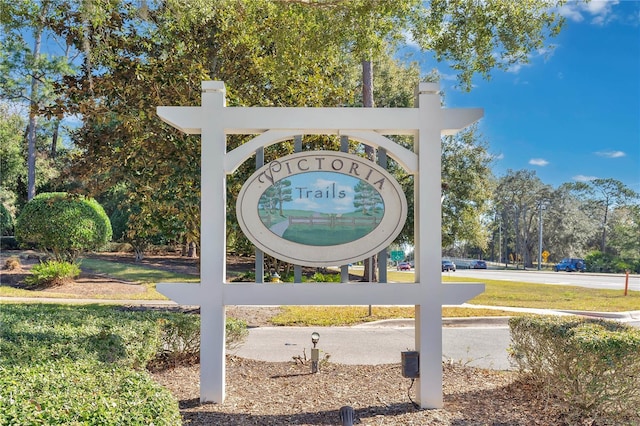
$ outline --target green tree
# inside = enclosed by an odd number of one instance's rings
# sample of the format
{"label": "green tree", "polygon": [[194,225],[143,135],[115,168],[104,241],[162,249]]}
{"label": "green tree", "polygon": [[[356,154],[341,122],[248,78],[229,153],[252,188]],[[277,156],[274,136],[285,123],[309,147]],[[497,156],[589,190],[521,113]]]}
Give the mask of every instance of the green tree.
{"label": "green tree", "polygon": [[500,219],[504,236],[511,240],[511,249],[515,259],[522,259],[524,267],[531,266],[534,250],[537,245],[538,240],[536,236],[538,213],[541,201],[550,199],[551,187],[545,184],[536,176],[535,171],[527,170],[514,171],[509,169],[504,177],[499,178],[494,193],[494,200]]}
{"label": "green tree", "polygon": [[[42,52],[43,39],[53,34],[49,31],[51,25],[60,19],[59,11],[68,3],[54,0],[35,1],[30,0],[12,1],[0,0],[0,29],[0,47],[0,96],[6,99],[26,104],[28,111],[28,122],[26,131],[27,199],[32,199],[36,193],[36,181],[37,141],[39,122],[45,108],[55,102],[56,98],[53,92],[55,83],[60,81],[63,76],[74,72],[69,58],[70,50],[66,49],[65,53],[58,55]],[[53,147],[57,142],[57,130],[52,133]],[[65,37],[58,40],[64,47]],[[56,119],[56,130],[60,120]]]}
{"label": "green tree", "polygon": [[622,258],[640,260],[640,205],[634,204],[626,206],[618,206],[613,210],[609,224],[610,230],[608,240],[608,248],[613,251]]}
{"label": "green tree", "polygon": [[[73,138],[82,152],[75,164],[74,171],[86,187],[96,195],[117,182],[128,182],[137,207],[157,216],[159,211],[173,211],[193,239],[198,237],[199,148],[197,139],[185,137],[159,123],[154,110],[156,105],[187,105],[199,103],[199,81],[205,79],[223,80],[227,86],[229,104],[255,106],[312,106],[357,105],[361,96],[359,71],[363,57],[375,61],[394,53],[405,34],[410,32],[423,48],[440,52],[440,59],[451,59],[468,87],[474,72],[488,77],[491,66],[498,67],[527,60],[527,54],[541,45],[548,35],[553,35],[560,22],[545,3],[498,1],[433,1],[427,4],[417,1],[382,2],[373,0],[314,2],[311,8],[306,2],[255,0],[185,3],[177,0],[144,3],[122,0],[108,3],[92,3],[94,10],[91,16],[81,10],[68,14],[65,24],[55,28],[56,34],[68,34],[75,49],[85,55],[83,73],[64,82],[68,112],[82,114],[86,122]],[[244,166],[227,184],[233,204],[234,192],[253,167]],[[457,18],[458,10],[469,11],[469,26]],[[493,52],[477,49],[489,45],[504,58],[503,62],[493,58]],[[265,156],[291,151],[284,145],[268,151]],[[228,150],[242,142],[243,137],[229,137]],[[457,47],[457,38],[483,38]],[[450,42],[439,36],[450,31]],[[291,28],[297,29],[294,43],[291,36]],[[233,233],[237,228],[231,223],[227,228]]]}
{"label": "green tree", "polygon": [[544,230],[544,246],[551,252],[550,259],[557,262],[564,257],[584,257],[592,247],[590,243],[597,233],[598,223],[584,211],[585,202],[571,190],[572,184],[567,183],[560,186],[552,192],[549,202],[543,212]]}
{"label": "green tree", "polygon": [[24,245],[32,245],[51,252],[56,260],[74,262],[82,252],[97,249],[103,246],[111,239],[112,233],[110,222],[104,210],[94,199],[71,195],[66,193],[42,193],[32,199],[23,209],[16,222],[15,228],[18,241]]}
{"label": "green tree", "polygon": [[491,158],[487,150],[487,144],[478,134],[477,127],[473,126],[453,136],[445,136],[442,141],[442,184],[443,188],[442,213],[442,246],[450,248],[455,244],[459,245],[477,247],[482,250],[486,249],[488,238],[487,232],[488,226],[483,221],[488,211],[492,189],[491,172],[490,168]]}
{"label": "green tree", "polygon": [[0,145],[0,203],[6,206],[11,214],[15,216],[17,196],[19,189],[19,183],[22,176],[26,176],[26,169],[24,166],[24,158],[22,155],[22,135],[24,131],[24,122],[21,117],[17,114],[9,112],[9,107],[5,104],[0,104],[0,141],[3,141]]}
{"label": "green tree", "polygon": [[611,209],[615,206],[623,206],[638,199],[640,195],[617,180],[610,178],[602,178],[584,182],[576,183],[571,186],[575,191],[585,197],[589,202],[589,206],[594,216],[599,218],[601,231],[600,238],[600,251],[605,253],[606,249],[607,231]]}

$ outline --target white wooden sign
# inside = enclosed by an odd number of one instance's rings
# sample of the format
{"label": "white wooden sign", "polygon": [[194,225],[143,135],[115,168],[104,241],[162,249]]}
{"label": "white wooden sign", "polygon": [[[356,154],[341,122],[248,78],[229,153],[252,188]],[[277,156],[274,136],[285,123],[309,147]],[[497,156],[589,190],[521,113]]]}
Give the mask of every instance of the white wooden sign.
{"label": "white wooden sign", "polygon": [[311,151],[291,155],[272,161],[254,173],[245,183],[238,197],[236,210],[240,226],[244,233],[257,247],[275,257],[296,265],[317,266],[332,266],[343,265],[365,259],[384,249],[393,242],[402,229],[407,216],[407,203],[402,188],[387,171],[363,157],[334,151]]}
{"label": "white wooden sign", "polygon": [[[202,85],[202,106],[161,106],[156,109],[161,119],[188,134],[201,134],[201,284],[163,283],[157,285],[158,291],[180,304],[201,306],[201,352],[200,397],[202,402],[222,402],[225,397],[225,305],[415,305],[415,350],[420,352],[420,378],[417,385],[417,399],[422,408],[442,408],[442,332],[441,309],[443,304],[460,304],[484,291],[484,284],[441,284],[441,136],[454,134],[482,117],[481,109],[442,109],[438,84],[424,83],[419,84],[416,108],[300,108],[226,107],[224,83],[206,80]],[[226,175],[232,173],[259,149],[303,134],[341,135],[377,148],[382,148],[409,173],[414,174],[415,284],[375,283],[311,284],[259,284],[226,282]],[[238,204],[245,232],[259,232],[251,239],[266,250],[291,260],[296,258],[295,250],[284,249],[282,254],[272,243],[314,246],[305,239],[302,244],[291,240],[297,237],[274,232],[267,216],[276,216],[271,208],[280,208],[279,202],[265,207],[270,213],[259,212],[259,200],[274,183],[282,180],[279,173],[291,166],[291,176],[314,164],[312,152],[279,159],[279,164],[267,165],[253,176],[253,181],[243,188],[245,199]],[[353,175],[378,189],[392,220],[379,222],[374,229],[346,243],[357,249],[359,256],[374,253],[394,238],[406,212],[404,197],[386,193],[387,189],[398,192],[383,170],[368,163],[344,169],[351,156],[324,152],[315,154],[328,158],[321,163],[335,166],[334,174]],[[301,180],[297,189],[299,197],[340,197],[341,188],[310,188]],[[258,134],[254,139],[227,153],[226,138],[228,134]],[[384,136],[393,134],[414,136],[414,152],[407,150]],[[307,252],[301,260],[306,263],[325,265],[350,259],[345,253],[315,261]],[[399,207],[387,207],[386,200],[397,200]],[[366,244],[377,246],[368,251]],[[320,172],[316,159],[315,172]],[[320,214],[329,211],[320,207]]]}

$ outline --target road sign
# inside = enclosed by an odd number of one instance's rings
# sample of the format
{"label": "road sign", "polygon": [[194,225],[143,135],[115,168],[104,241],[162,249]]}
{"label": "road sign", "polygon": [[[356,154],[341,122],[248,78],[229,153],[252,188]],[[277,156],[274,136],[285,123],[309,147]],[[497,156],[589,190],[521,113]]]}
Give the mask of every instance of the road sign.
{"label": "road sign", "polygon": [[397,262],[402,260],[405,258],[405,254],[404,251],[391,251],[391,260]]}

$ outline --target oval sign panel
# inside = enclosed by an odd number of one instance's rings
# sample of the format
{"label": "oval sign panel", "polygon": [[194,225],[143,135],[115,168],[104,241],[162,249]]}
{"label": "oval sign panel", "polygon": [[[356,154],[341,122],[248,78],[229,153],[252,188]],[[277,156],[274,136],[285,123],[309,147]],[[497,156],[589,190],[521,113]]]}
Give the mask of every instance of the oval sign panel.
{"label": "oval sign panel", "polygon": [[407,202],[401,187],[387,171],[367,159],[346,153],[330,151],[313,151],[294,154],[272,161],[255,172],[244,184],[238,197],[237,206],[238,221],[244,233],[258,248],[275,257],[298,265],[321,266],[332,266],[345,264],[364,259],[386,248],[402,230],[407,216]]}

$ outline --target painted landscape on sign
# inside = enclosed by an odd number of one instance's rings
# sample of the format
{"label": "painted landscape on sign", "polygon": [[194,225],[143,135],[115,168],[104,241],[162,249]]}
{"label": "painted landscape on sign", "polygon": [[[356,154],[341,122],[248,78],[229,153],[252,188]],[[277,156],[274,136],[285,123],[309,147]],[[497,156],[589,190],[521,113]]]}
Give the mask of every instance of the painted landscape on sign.
{"label": "painted landscape on sign", "polygon": [[297,174],[277,181],[263,192],[258,203],[259,216],[263,224],[272,232],[285,240],[311,246],[330,246],[348,243],[359,239],[370,233],[378,226],[384,215],[384,203],[381,195],[375,188],[363,180],[345,174],[321,171]]}

